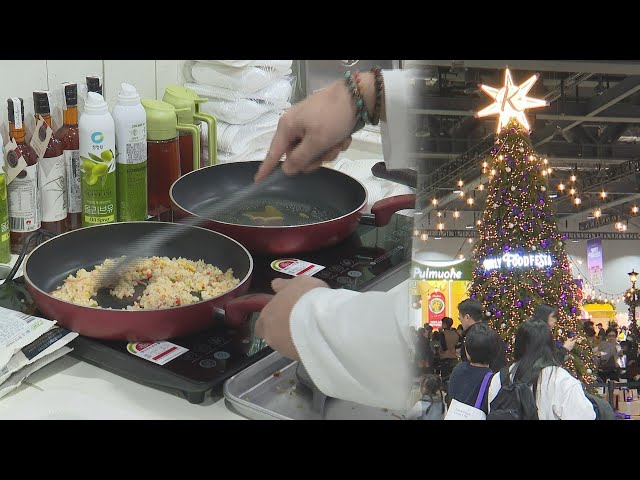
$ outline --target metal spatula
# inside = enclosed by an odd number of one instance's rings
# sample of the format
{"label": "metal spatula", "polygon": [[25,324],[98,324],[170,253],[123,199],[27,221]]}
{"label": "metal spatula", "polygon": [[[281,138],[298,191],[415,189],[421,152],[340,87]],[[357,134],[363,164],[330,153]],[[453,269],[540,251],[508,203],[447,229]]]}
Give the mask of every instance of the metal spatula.
{"label": "metal spatula", "polygon": [[[163,228],[156,232],[143,236],[131,244],[127,255],[116,260],[113,265],[103,268],[96,276],[96,288],[103,289],[117,284],[122,272],[140,258],[151,256],[162,246],[168,242],[174,240],[184,234],[188,233],[188,229],[175,228],[167,224],[167,228]],[[227,211],[233,206],[239,204],[256,195],[281,180],[285,176],[279,166],[262,182],[252,184],[246,188],[231,195],[225,200],[205,207],[198,211],[198,216],[189,217],[179,223],[189,226],[201,226],[221,213]]]}

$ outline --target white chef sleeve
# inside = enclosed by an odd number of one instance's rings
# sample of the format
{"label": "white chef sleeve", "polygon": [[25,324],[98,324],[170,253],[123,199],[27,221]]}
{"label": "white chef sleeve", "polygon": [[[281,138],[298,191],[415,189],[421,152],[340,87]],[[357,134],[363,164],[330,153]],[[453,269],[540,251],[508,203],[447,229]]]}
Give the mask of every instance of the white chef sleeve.
{"label": "white chef sleeve", "polygon": [[410,168],[415,169],[415,159],[409,157],[413,150],[415,138],[414,132],[415,128],[415,115],[409,115],[409,109],[415,107],[415,98],[409,84],[412,70],[386,70],[382,71],[384,83],[386,120],[380,122],[384,160],[388,170]]}
{"label": "white chef sleeve", "polygon": [[406,291],[361,293],[343,289],[316,288],[303,295],[292,309],[290,323],[292,339],[299,356],[315,385],[328,396],[377,407],[402,410],[408,408],[410,393],[409,324],[408,296]]}

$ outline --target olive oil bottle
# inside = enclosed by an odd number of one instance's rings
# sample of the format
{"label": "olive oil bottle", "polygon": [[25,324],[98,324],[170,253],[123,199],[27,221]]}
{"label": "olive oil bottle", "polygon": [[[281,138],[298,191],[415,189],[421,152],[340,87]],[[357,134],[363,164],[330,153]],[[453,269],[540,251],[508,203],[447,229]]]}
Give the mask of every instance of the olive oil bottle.
{"label": "olive oil bottle", "polygon": [[79,144],[81,167],[82,227],[107,223],[117,222],[116,171],[115,144],[115,132],[114,121],[108,110],[108,106],[102,95],[94,92],[89,92],[84,106],[84,111],[79,120]]}

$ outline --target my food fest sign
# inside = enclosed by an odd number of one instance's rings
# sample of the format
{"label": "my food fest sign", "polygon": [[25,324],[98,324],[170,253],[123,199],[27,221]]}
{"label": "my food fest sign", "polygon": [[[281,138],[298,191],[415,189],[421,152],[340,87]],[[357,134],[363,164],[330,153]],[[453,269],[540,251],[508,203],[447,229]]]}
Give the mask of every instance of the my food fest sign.
{"label": "my food fest sign", "polygon": [[530,253],[526,252],[520,253],[514,253],[508,252],[499,257],[488,257],[483,260],[482,264],[485,271],[489,271],[502,268],[507,269],[528,269],[537,268],[542,269],[552,267],[554,263],[554,259],[550,254],[536,253]]}

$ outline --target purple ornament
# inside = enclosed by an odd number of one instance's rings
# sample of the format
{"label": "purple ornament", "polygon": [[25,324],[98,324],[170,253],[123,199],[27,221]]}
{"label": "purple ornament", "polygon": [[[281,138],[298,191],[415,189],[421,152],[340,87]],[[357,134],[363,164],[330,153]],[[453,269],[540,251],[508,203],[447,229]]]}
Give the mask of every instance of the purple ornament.
{"label": "purple ornament", "polygon": [[522,308],[523,304],[523,302],[519,300],[516,304],[518,308]]}
{"label": "purple ornament", "polygon": [[571,311],[572,314],[575,314],[577,311],[576,307],[572,307],[570,311]]}
{"label": "purple ornament", "polygon": [[538,291],[538,295],[540,296],[544,296],[544,290],[540,289]]}
{"label": "purple ornament", "polygon": [[508,251],[510,250],[510,246],[509,245],[505,245],[504,247],[504,251]]}
{"label": "purple ornament", "polygon": [[527,295],[524,299],[525,303],[529,303],[531,302],[531,298],[528,296]]}
{"label": "purple ornament", "polygon": [[475,299],[477,298],[475,297],[477,297],[475,293],[473,294],[471,294],[470,298]]}
{"label": "purple ornament", "polygon": [[498,310],[499,311],[496,311],[495,315],[497,316],[495,317],[500,317],[502,316],[502,312]]}

